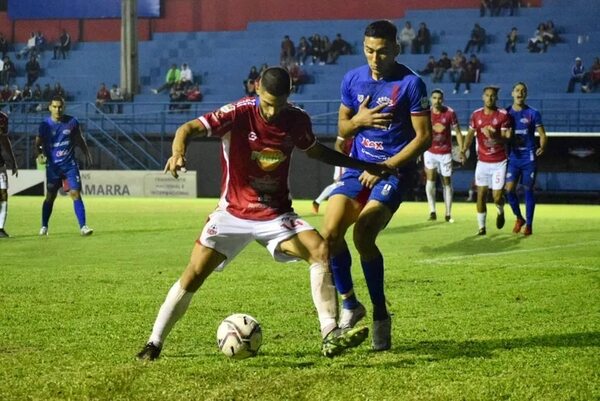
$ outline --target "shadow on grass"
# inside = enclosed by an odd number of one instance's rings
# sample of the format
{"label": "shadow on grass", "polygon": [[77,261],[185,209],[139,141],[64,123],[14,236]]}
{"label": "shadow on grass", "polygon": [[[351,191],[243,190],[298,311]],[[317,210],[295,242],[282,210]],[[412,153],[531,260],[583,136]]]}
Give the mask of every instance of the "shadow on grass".
{"label": "shadow on grass", "polygon": [[433,254],[440,258],[444,255],[475,255],[481,253],[487,254],[492,253],[506,252],[517,248],[521,241],[526,240],[525,236],[515,235],[493,234],[484,236],[471,235],[444,245],[426,245],[420,248],[420,252],[424,254]]}
{"label": "shadow on grass", "polygon": [[394,347],[390,352],[404,355],[411,354],[427,355],[429,360],[439,360],[468,357],[469,358],[488,358],[493,357],[494,351],[541,347],[556,348],[573,347],[577,348],[584,347],[600,347],[600,332],[584,332],[581,333],[552,334],[537,336],[518,338],[459,341],[444,340],[436,341],[424,341],[413,344],[400,344]]}

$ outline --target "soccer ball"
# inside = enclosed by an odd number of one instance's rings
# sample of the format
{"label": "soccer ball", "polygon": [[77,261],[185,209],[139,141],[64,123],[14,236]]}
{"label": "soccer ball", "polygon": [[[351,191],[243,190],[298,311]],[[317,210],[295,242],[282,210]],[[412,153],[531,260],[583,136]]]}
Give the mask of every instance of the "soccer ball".
{"label": "soccer ball", "polygon": [[224,319],[220,324],[217,330],[217,347],[227,356],[234,359],[244,359],[256,355],[262,343],[262,330],[258,321],[250,315],[244,314],[234,314]]}

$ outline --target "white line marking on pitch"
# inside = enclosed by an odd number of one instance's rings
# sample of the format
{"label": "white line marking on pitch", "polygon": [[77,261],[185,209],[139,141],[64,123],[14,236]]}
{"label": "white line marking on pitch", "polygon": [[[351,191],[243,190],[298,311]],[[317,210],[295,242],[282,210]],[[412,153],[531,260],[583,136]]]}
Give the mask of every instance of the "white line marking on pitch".
{"label": "white line marking on pitch", "polygon": [[520,253],[535,252],[545,251],[554,249],[567,248],[579,247],[598,244],[600,243],[600,241],[591,241],[587,242],[562,245],[558,245],[549,247],[534,248],[522,249],[498,252],[493,252],[479,253],[464,255],[449,256],[429,259],[424,259],[419,262],[429,264],[443,262],[447,262],[455,260],[463,260],[466,258],[479,257],[494,256],[516,254]]}

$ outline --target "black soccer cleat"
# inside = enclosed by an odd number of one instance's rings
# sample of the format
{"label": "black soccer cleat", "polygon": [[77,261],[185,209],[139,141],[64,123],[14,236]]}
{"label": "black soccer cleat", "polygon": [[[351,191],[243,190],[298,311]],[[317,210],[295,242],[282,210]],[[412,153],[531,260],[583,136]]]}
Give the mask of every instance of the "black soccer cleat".
{"label": "black soccer cleat", "polygon": [[3,229],[0,229],[0,238],[8,238],[10,237],[8,233]]}
{"label": "black soccer cleat", "polygon": [[431,212],[429,216],[428,221],[436,221],[437,219],[437,217],[436,212]]}
{"label": "black soccer cleat", "polygon": [[499,229],[501,229],[504,227],[505,223],[505,217],[504,213],[502,213],[497,215],[496,223],[496,227]]}
{"label": "black soccer cleat", "polygon": [[137,355],[137,359],[140,360],[145,360],[152,361],[156,360],[159,356],[161,352],[162,348],[155,345],[151,342],[148,342],[144,347]]}
{"label": "black soccer cleat", "polygon": [[486,234],[486,228],[484,227],[485,228],[480,228],[477,234],[479,236],[485,236]]}

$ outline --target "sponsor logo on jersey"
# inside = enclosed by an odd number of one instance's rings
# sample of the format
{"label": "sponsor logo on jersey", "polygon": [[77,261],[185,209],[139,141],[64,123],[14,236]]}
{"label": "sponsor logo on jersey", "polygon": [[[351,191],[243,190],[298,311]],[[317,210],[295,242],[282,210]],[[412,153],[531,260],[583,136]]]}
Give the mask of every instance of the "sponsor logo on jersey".
{"label": "sponsor logo on jersey", "polygon": [[257,138],[257,137],[256,133],[251,131],[248,135],[248,139],[251,141],[255,141]]}
{"label": "sponsor logo on jersey", "polygon": [[217,225],[215,224],[211,224],[207,229],[207,234],[212,235],[217,235],[218,233]]}
{"label": "sponsor logo on jersey", "polygon": [[529,119],[525,117],[523,117],[519,120],[520,122],[521,123],[527,125],[530,123]]}
{"label": "sponsor logo on jersey", "polygon": [[232,104],[226,104],[219,108],[219,112],[220,111],[223,113],[228,113],[234,110],[235,108],[236,107]]}
{"label": "sponsor logo on jersey", "polygon": [[70,129],[66,129],[62,131],[62,134],[66,136],[69,136],[71,134],[71,130]]}
{"label": "sponsor logo on jersey", "polygon": [[389,194],[392,188],[390,184],[385,184],[381,191],[381,194],[384,196],[390,195]]}
{"label": "sponsor logo on jersey", "polygon": [[274,178],[269,175],[264,175],[266,176],[258,177],[250,176],[249,179],[250,186],[258,192],[262,194],[258,200],[261,202],[270,202],[271,198],[264,194],[274,193],[278,190],[280,181],[278,179]]}
{"label": "sponsor logo on jersey", "polygon": [[362,103],[364,101],[365,97],[363,94],[359,94],[357,97],[357,101],[360,103]]}
{"label": "sponsor logo on jersey", "polygon": [[260,151],[253,151],[251,154],[251,160],[255,160],[260,168],[265,171],[272,171],[276,169],[279,165],[287,159],[287,157],[280,149],[265,148]]}
{"label": "sponsor logo on jersey", "polygon": [[373,141],[367,138],[362,138],[361,143],[362,147],[378,150],[383,150],[383,142],[381,141]]}
{"label": "sponsor logo on jersey", "polygon": [[393,100],[386,96],[381,96],[383,97],[379,97],[376,102],[378,106],[380,105],[393,106]]}
{"label": "sponsor logo on jersey", "polygon": [[421,108],[426,109],[427,109],[431,106],[430,105],[429,99],[425,96],[421,98],[420,102]]}
{"label": "sponsor logo on jersey", "polygon": [[286,217],[282,219],[281,227],[282,227],[288,230],[293,230],[297,227],[304,225],[304,224],[301,220],[297,220],[294,218]]}

